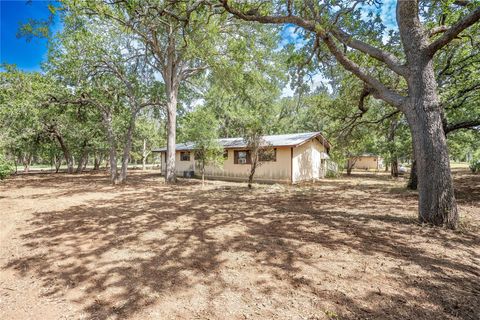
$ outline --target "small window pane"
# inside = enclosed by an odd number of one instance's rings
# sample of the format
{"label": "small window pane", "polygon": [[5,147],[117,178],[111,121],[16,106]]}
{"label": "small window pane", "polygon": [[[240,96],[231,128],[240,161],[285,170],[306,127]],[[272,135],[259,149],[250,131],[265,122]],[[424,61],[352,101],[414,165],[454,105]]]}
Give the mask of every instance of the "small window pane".
{"label": "small window pane", "polygon": [[233,155],[234,155],[233,159],[233,163],[238,164],[249,164],[251,163],[250,158],[250,151],[246,150],[234,150]]}
{"label": "small window pane", "polygon": [[190,152],[180,152],[180,161],[190,161]]}
{"label": "small window pane", "polygon": [[275,162],[276,160],[276,148],[272,149],[262,150],[259,154],[259,161],[264,162],[272,161]]}
{"label": "small window pane", "polygon": [[235,150],[234,153],[234,163],[237,164],[249,164],[251,163],[250,159],[250,155],[248,150]]}
{"label": "small window pane", "polygon": [[246,164],[247,162],[247,152],[245,151],[239,151],[238,154],[238,163],[241,164]]}

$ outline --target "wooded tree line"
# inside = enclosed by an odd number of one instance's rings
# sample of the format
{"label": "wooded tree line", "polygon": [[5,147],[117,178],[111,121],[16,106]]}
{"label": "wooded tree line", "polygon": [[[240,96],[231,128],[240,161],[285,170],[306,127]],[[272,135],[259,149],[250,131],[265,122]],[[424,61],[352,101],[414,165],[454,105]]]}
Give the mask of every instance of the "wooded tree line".
{"label": "wooded tree line", "polygon": [[[65,0],[50,4],[51,14],[60,17],[63,29],[54,35],[45,23],[30,23],[20,27],[19,36],[49,38],[49,54],[41,73],[26,73],[6,65],[0,79],[0,97],[1,147],[6,157],[27,167],[35,159],[48,159],[58,168],[62,161],[66,163],[68,172],[81,172],[89,160],[97,168],[106,157],[113,184],[126,181],[128,165],[133,159],[144,162],[153,146],[167,144],[166,182],[175,182],[175,143],[194,139],[202,146],[205,163],[214,162],[219,156],[211,142],[218,137],[243,136],[247,142],[265,134],[322,131],[333,144],[332,155],[337,162],[347,164],[346,159],[363,152],[377,153],[385,157],[394,176],[399,160],[413,159],[418,179],[420,221],[455,228],[459,220],[450,172],[449,158],[464,160],[479,156],[480,94],[479,1],[398,1],[396,11],[398,29],[388,31],[377,10],[382,1],[371,0],[345,1],[254,1],[202,0],[194,1],[158,0],[82,1]],[[287,87],[292,91],[292,96],[284,96]],[[293,30],[294,37],[285,35]]]}

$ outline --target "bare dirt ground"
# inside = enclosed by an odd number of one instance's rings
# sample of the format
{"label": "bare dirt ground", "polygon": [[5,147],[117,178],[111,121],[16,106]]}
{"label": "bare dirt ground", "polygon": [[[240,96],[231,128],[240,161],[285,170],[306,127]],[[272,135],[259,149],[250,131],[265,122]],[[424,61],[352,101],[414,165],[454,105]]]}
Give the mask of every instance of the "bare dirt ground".
{"label": "bare dirt ground", "polygon": [[0,319],[480,319],[480,176],[457,170],[455,174],[456,192],[462,216],[462,226],[457,232],[419,225],[416,221],[416,193],[404,190],[405,181],[392,181],[386,175],[363,174],[301,186],[261,185],[250,191],[241,183],[211,182],[203,189],[197,180],[181,181],[177,186],[165,186],[157,174],[135,172],[126,187],[112,187],[104,174],[63,175],[43,174],[18,176],[0,183]]}

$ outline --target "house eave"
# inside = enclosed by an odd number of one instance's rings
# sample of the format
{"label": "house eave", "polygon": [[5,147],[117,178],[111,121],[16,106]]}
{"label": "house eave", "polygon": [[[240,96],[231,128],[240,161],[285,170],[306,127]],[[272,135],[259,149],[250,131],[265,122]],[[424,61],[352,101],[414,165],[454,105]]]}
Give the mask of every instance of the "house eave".
{"label": "house eave", "polygon": [[[321,132],[317,132],[300,142],[296,141],[291,143],[284,144],[280,144],[276,145],[275,143],[269,145],[270,147],[275,148],[280,148],[284,147],[291,148],[295,148],[300,146],[310,141],[313,141],[313,139],[317,139],[328,151],[331,147],[331,143],[323,136]],[[236,145],[222,145],[223,149],[227,149],[232,150],[230,149],[242,150],[249,149],[246,145],[239,144],[238,142],[233,142],[238,144]],[[176,151],[194,151],[195,149],[193,145],[188,145],[192,143],[185,143],[180,146],[176,146]],[[159,148],[157,149],[153,149],[152,152],[157,153],[165,153],[167,148]],[[241,139],[239,138],[232,138],[235,139]]]}

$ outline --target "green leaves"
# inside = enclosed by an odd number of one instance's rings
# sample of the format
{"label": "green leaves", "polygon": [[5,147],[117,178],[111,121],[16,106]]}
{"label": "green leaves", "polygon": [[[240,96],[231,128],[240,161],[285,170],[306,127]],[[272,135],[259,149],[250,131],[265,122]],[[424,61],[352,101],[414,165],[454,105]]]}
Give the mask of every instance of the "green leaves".
{"label": "green leaves", "polygon": [[9,176],[13,171],[13,167],[10,161],[7,161],[5,157],[1,152],[0,154],[0,180],[2,180]]}
{"label": "green leaves", "polygon": [[183,132],[185,142],[188,141],[193,142],[195,146],[195,159],[200,162],[201,169],[208,165],[220,165],[223,161],[223,148],[218,143],[218,123],[213,113],[205,107],[198,107],[197,109],[186,116],[181,127],[181,132]]}

